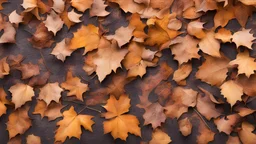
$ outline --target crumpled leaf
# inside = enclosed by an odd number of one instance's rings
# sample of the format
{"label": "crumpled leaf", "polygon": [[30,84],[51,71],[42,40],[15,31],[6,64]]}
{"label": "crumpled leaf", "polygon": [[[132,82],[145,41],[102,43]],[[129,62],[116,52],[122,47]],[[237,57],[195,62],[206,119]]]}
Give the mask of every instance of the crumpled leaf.
{"label": "crumpled leaf", "polygon": [[28,115],[29,106],[25,106],[16,110],[12,113],[10,114],[8,118],[8,122],[6,123],[8,132],[9,132],[9,139],[13,138],[14,137],[18,134],[24,134],[29,128],[32,124],[31,125],[31,121]]}
{"label": "crumpled leaf", "polygon": [[43,100],[46,102],[47,106],[49,105],[51,101],[54,101],[58,103],[61,96],[61,91],[62,93],[63,89],[59,87],[59,83],[57,82],[53,83],[47,83],[44,87],[40,88],[40,91],[38,99]]}
{"label": "crumpled leaf", "polygon": [[76,96],[77,99],[83,101],[83,93],[87,91],[88,90],[89,90],[88,84],[81,83],[81,82],[80,78],[76,77],[73,77],[72,72],[68,71],[66,78],[66,81],[62,83],[61,82],[61,87],[65,89],[65,90],[69,90],[69,93],[68,91],[67,96]]}
{"label": "crumpled leaf", "polygon": [[141,136],[141,134],[140,127],[138,127],[139,123],[138,118],[137,120],[136,116],[129,114],[124,114],[127,113],[129,111],[130,105],[130,100],[128,96],[124,94],[120,96],[118,100],[112,95],[110,97],[107,102],[108,103],[104,106],[103,106],[107,111],[107,112],[102,114],[102,116],[109,120],[103,122],[104,132],[105,134],[110,132],[114,139],[121,138],[119,139],[125,140],[128,136],[128,132],[137,136]]}
{"label": "crumpled leaf", "polygon": [[74,37],[71,39],[69,47],[71,50],[75,50],[79,48],[85,48],[84,54],[86,54],[88,52],[98,48],[98,47],[100,40],[99,32],[99,28],[91,24],[87,25],[89,26],[84,26],[84,25],[74,33]]}
{"label": "crumpled leaf", "polygon": [[229,136],[228,140],[227,140],[226,144],[241,144],[241,143],[238,136]]}
{"label": "crumpled leaf", "polygon": [[228,80],[230,81],[227,81],[220,86],[221,90],[221,94],[226,98],[227,98],[227,102],[230,103],[231,107],[238,101],[241,101],[242,100],[241,97],[243,94],[243,87],[242,87],[234,81],[232,80]]}
{"label": "crumpled leaf", "polygon": [[57,14],[53,11],[51,11],[50,15],[47,15],[47,17],[45,21],[43,21],[43,22],[47,28],[49,32],[50,31],[54,33],[52,34],[56,35],[57,32],[62,28],[64,23],[58,14]]}
{"label": "crumpled leaf", "polygon": [[169,135],[168,137],[168,134],[159,129],[155,129],[152,133],[152,138],[150,142],[148,143],[151,144],[168,144],[173,141],[171,139]]}
{"label": "crumpled leaf", "polygon": [[248,49],[252,49],[252,46],[253,42],[251,42],[255,39],[253,35],[253,34],[250,33],[250,29],[243,29],[242,31],[238,31],[233,34],[232,39],[232,43],[233,41],[236,45],[238,49],[239,46],[244,46],[248,48]]}
{"label": "crumpled leaf", "polygon": [[131,38],[134,30],[135,28],[133,26],[123,27],[123,26],[121,27],[116,30],[114,35],[109,35],[105,37],[109,40],[113,40],[113,39],[117,41],[119,47],[121,47],[130,41]]}
{"label": "crumpled leaf", "polygon": [[63,112],[63,119],[56,124],[59,126],[56,132],[55,137],[55,142],[60,141],[60,142],[64,142],[66,140],[67,136],[68,138],[75,137],[79,139],[80,139],[82,133],[81,126],[82,126],[87,130],[91,132],[92,132],[92,126],[94,123],[95,122],[91,120],[93,117],[94,116],[77,114],[77,112],[75,111],[73,106],[72,105],[70,109]]}
{"label": "crumpled leaf", "polygon": [[153,129],[157,128],[157,127],[161,126],[161,123],[165,122],[166,118],[165,114],[164,113],[164,108],[157,102],[155,103],[154,103],[145,108],[145,114],[144,112],[143,117],[145,121],[144,120],[144,125],[152,124]]}
{"label": "crumpled leaf", "polygon": [[35,95],[34,91],[32,87],[28,85],[20,83],[18,83],[10,87],[9,91],[11,92],[12,96],[12,101],[15,105],[15,109],[16,109],[20,107],[26,103],[26,102],[31,101],[33,96],[35,96]]}
{"label": "crumpled leaf", "polygon": [[249,52],[247,51],[242,52],[238,53],[236,59],[230,62],[229,65],[234,66],[238,68],[238,74],[245,74],[248,78],[253,74],[256,69],[256,64],[255,59],[249,56]]}

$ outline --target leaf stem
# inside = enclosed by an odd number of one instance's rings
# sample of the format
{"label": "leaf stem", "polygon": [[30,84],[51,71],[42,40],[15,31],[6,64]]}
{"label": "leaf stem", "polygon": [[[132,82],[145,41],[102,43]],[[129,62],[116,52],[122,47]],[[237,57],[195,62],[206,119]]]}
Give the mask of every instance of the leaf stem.
{"label": "leaf stem", "polygon": [[193,108],[193,109],[204,123],[209,129],[210,130],[211,130],[210,126],[209,126],[202,116],[196,109],[197,108]]}
{"label": "leaf stem", "polygon": [[43,58],[43,63],[48,72],[50,72],[52,75],[52,73],[48,67],[47,67],[45,59],[42,53],[41,49],[39,50],[42,60]]}
{"label": "leaf stem", "polygon": [[70,102],[75,103],[80,105],[84,105],[84,108],[80,111],[78,112],[81,113],[84,109],[88,108],[87,109],[95,111],[99,113],[103,113],[101,111],[91,107],[87,106],[83,103],[81,102],[74,101],[62,100],[66,102]]}

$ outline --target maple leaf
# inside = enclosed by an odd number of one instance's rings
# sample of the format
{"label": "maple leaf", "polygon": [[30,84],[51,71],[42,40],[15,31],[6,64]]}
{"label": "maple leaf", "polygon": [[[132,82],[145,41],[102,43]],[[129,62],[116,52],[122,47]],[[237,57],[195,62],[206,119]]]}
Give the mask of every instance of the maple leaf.
{"label": "maple leaf", "polygon": [[7,114],[6,113],[7,108],[6,105],[11,105],[12,103],[8,100],[6,98],[7,94],[5,92],[3,88],[0,88],[0,118],[3,114]]}
{"label": "maple leaf", "polygon": [[243,88],[238,84],[234,81],[232,80],[228,80],[230,81],[227,81],[220,86],[221,90],[221,94],[226,98],[227,98],[227,102],[230,103],[231,107],[238,101],[241,101],[242,100],[241,97],[243,94]]}
{"label": "maple leaf", "polygon": [[77,9],[79,11],[83,12],[88,9],[91,8],[92,3],[93,5],[93,0],[71,0],[71,5]]}
{"label": "maple leaf", "polygon": [[152,138],[150,142],[148,143],[151,144],[168,144],[173,141],[171,140],[170,136],[161,130],[159,129],[155,129],[152,134]]}
{"label": "maple leaf", "polygon": [[92,7],[91,5],[90,12],[90,16],[93,17],[93,16],[104,17],[110,14],[111,13],[105,10],[107,6],[107,5],[103,3],[106,1],[102,0],[93,0]]}
{"label": "maple leaf", "polygon": [[112,135],[114,139],[121,138],[119,139],[125,140],[128,136],[128,132],[135,135],[140,136],[141,136],[141,134],[140,127],[138,127],[139,123],[138,119],[133,115],[128,114],[124,114],[127,113],[129,111],[130,105],[130,100],[128,96],[124,94],[120,96],[119,100],[117,100],[112,94],[108,100],[106,105],[104,106],[103,106],[107,111],[106,113],[102,114],[102,116],[109,120],[103,122],[104,132],[105,134],[111,132]]}
{"label": "maple leaf", "polygon": [[72,72],[69,71],[67,74],[66,81],[61,84],[61,87],[67,90],[69,90],[69,93],[68,91],[67,96],[76,96],[76,98],[82,101],[83,101],[83,93],[87,91],[88,89],[89,91],[88,84],[81,83],[81,80],[77,77],[73,77]]}
{"label": "maple leaf", "polygon": [[36,136],[32,134],[31,134],[27,136],[26,141],[27,139],[27,144],[41,144],[41,140],[39,136]]}
{"label": "maple leaf", "polygon": [[179,130],[180,130],[183,136],[187,136],[191,134],[192,129],[192,125],[189,119],[187,117],[183,119],[178,121],[179,126]]}
{"label": "maple leaf", "polygon": [[64,23],[61,19],[60,16],[53,11],[52,10],[49,16],[48,14],[46,20],[42,23],[44,23],[48,30],[49,31],[53,32],[55,36],[56,34],[62,27]]}
{"label": "maple leaf", "polygon": [[225,117],[215,119],[214,122],[216,124],[217,128],[219,131],[219,132],[223,132],[229,135],[230,135],[230,134],[233,130],[233,128],[239,121],[241,117],[237,114],[231,114],[233,115],[228,115],[226,119]]}
{"label": "maple leaf", "polygon": [[50,47],[54,41],[52,40],[53,36],[53,33],[48,31],[47,28],[46,28],[44,23],[43,22],[41,23],[37,26],[36,31],[33,36],[28,40],[32,43],[33,47],[40,49]]}
{"label": "maple leaf", "polygon": [[57,56],[55,57],[63,62],[65,61],[66,57],[71,55],[74,50],[69,49],[69,44],[70,40],[68,39],[63,39],[61,42],[57,43],[53,50],[52,50],[51,54]]}
{"label": "maple leaf", "polygon": [[166,116],[170,117],[171,118],[178,118],[184,113],[188,111],[188,107],[192,107],[196,106],[196,101],[198,92],[191,89],[186,89],[182,87],[177,87],[173,89],[173,91],[171,99],[166,105],[165,107],[166,113],[165,111]]}
{"label": "maple leaf", "polygon": [[207,32],[205,37],[199,42],[199,49],[200,49],[205,53],[214,57],[221,57],[219,50],[220,52],[220,42],[216,39],[215,38],[215,33],[212,31],[208,31],[210,32]]}
{"label": "maple leaf", "polygon": [[18,83],[10,87],[9,91],[11,92],[12,96],[12,101],[15,105],[15,109],[16,109],[20,107],[26,103],[26,102],[31,101],[33,96],[35,96],[35,94],[32,87],[28,85],[22,83]]}
{"label": "maple leaf", "polygon": [[82,126],[87,130],[91,131],[92,133],[92,126],[94,123],[94,121],[90,120],[94,117],[93,116],[87,115],[81,115],[76,113],[73,106],[71,106],[69,110],[63,112],[63,119],[56,124],[59,126],[56,132],[55,137],[55,142],[60,141],[60,142],[64,142],[66,138],[77,137],[79,140],[82,133],[81,126]]}
{"label": "maple leaf", "polygon": [[[222,56],[222,58],[217,58],[206,55],[204,55],[204,57],[206,60],[199,68],[199,69],[196,74],[196,78],[199,79],[200,79],[205,82],[212,85],[217,85],[217,86],[221,85],[226,78],[227,77],[228,67],[229,60],[226,58]],[[217,77],[212,77],[213,75]]]}
{"label": "maple leaf", "polygon": [[123,26],[121,27],[116,30],[114,35],[112,35],[104,36],[109,40],[113,40],[113,39],[117,41],[119,47],[121,47],[130,41],[130,40],[132,36],[132,34],[135,28],[132,26],[130,26],[124,27]]}
{"label": "maple leaf", "polygon": [[170,47],[173,55],[174,55],[174,59],[178,61],[180,65],[187,62],[193,58],[198,59],[200,58],[200,55],[198,53],[199,49],[197,48],[198,40],[197,40],[192,37],[188,35],[184,36],[186,37],[178,37],[173,40],[172,41],[170,45],[174,45],[173,44],[175,45]]}
{"label": "maple leaf", "polygon": [[25,106],[16,110],[12,113],[10,114],[8,118],[8,122],[6,123],[8,132],[9,132],[9,137],[10,139],[14,137],[18,134],[23,134],[28,130],[31,125],[31,121],[28,115],[29,106]]}
{"label": "maple leaf", "polygon": [[33,86],[31,87],[36,86],[42,86],[46,84],[50,76],[50,72],[46,72],[42,74],[34,77],[30,79],[28,85]]}
{"label": "maple leaf", "polygon": [[39,70],[39,66],[31,63],[27,63],[29,64],[20,64],[22,65],[16,68],[22,72],[22,79],[27,79],[34,76],[38,75],[40,73]]}
{"label": "maple leaf", "polygon": [[253,37],[253,34],[250,33],[250,29],[244,29],[241,31],[235,32],[232,37],[232,43],[233,41],[236,45],[238,49],[239,46],[244,46],[248,48],[248,49],[252,49],[252,47],[251,47],[253,43],[252,41],[256,38]]}
{"label": "maple leaf", "polygon": [[93,63],[97,66],[96,68],[96,72],[98,76],[99,81],[102,82],[108,74],[110,74],[113,69],[114,73],[118,67],[121,67],[121,62],[124,58],[128,51],[127,49],[122,49],[118,48],[117,43],[114,41],[111,42],[103,38],[101,38],[98,48],[97,54],[95,55],[93,59]]}
{"label": "maple leaf", "polygon": [[37,100],[37,105],[35,107],[33,114],[40,114],[41,116],[41,118],[46,117],[51,121],[56,119],[57,118],[62,116],[61,111],[60,111],[63,107],[62,105],[54,102],[50,103],[49,107],[43,100]]}
{"label": "maple leaf", "polygon": [[142,42],[144,42],[144,40],[147,36],[147,35],[144,31],[145,26],[146,28],[146,24],[145,24],[141,21],[140,16],[140,15],[136,13],[134,15],[133,13],[129,19],[129,24],[131,27],[135,27],[134,31],[133,32],[133,36],[136,38],[133,38],[133,41]]}
{"label": "maple leaf", "polygon": [[58,103],[61,96],[61,91],[62,93],[63,89],[59,87],[59,83],[57,82],[53,83],[49,83],[44,86],[45,87],[40,88],[40,91],[38,99],[43,100],[46,102],[47,106],[49,105],[51,101],[54,101]]}
{"label": "maple leaf", "polygon": [[144,120],[144,125],[152,124],[153,129],[158,128],[156,127],[161,126],[161,123],[166,121],[166,117],[164,113],[164,108],[157,102],[155,103],[154,103],[145,108],[145,114],[144,112],[143,117],[145,121]]}
{"label": "maple leaf", "polygon": [[97,48],[99,44],[100,40],[99,32],[99,28],[91,24],[87,25],[89,26],[84,26],[84,25],[79,29],[78,30],[78,31],[74,33],[74,37],[71,39],[69,47],[70,49],[75,50],[79,48],[85,48],[84,54]]}
{"label": "maple leaf", "polygon": [[7,58],[8,57],[5,57],[1,59],[0,62],[0,79],[4,78],[5,75],[9,75],[10,67],[8,63],[6,62]]}
{"label": "maple leaf", "polygon": [[248,78],[253,74],[256,69],[256,64],[255,59],[249,56],[249,52],[247,51],[242,52],[238,53],[236,59],[230,62],[229,65],[233,66],[237,66],[238,68],[238,74],[245,74]]}
{"label": "maple leaf", "polygon": [[242,124],[242,128],[238,133],[239,137],[243,144],[244,143],[249,144],[253,144],[256,140],[256,136],[254,132],[253,134],[253,132],[255,128],[253,125],[247,122],[243,122]]}

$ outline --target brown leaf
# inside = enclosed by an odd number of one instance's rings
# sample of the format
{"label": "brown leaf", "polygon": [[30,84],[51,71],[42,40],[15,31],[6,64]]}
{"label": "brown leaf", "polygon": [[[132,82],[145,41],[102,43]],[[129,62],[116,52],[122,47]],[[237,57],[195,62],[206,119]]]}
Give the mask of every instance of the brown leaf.
{"label": "brown leaf", "polygon": [[17,25],[22,22],[23,22],[23,16],[18,14],[16,10],[15,10],[11,13],[10,13],[8,18],[9,18],[10,23],[16,24]]}
{"label": "brown leaf", "polygon": [[12,103],[8,100],[6,98],[7,95],[3,88],[0,88],[0,118],[3,114],[7,114],[6,113],[7,108],[6,105],[11,105]]}
{"label": "brown leaf", "polygon": [[[216,85],[218,86],[222,84],[226,78],[227,77],[228,67],[229,60],[228,59],[224,57],[220,58],[217,58],[206,55],[204,55],[204,57],[206,60],[199,68],[199,69],[196,74],[196,78],[201,80],[207,83],[212,85]],[[214,75],[216,77],[211,77]]]}
{"label": "brown leaf", "polygon": [[26,102],[31,101],[33,96],[35,96],[35,94],[33,88],[30,86],[22,83],[18,83],[10,87],[9,91],[11,92],[12,96],[12,101],[15,105],[15,109],[19,108],[20,107],[26,103]]}
{"label": "brown leaf", "polygon": [[31,87],[38,86],[42,86],[46,84],[50,76],[50,72],[46,72],[42,74],[34,77],[30,79],[28,85],[33,86]]}
{"label": "brown leaf", "polygon": [[223,132],[229,135],[233,130],[233,127],[239,122],[241,117],[237,114],[231,114],[233,115],[228,115],[226,119],[225,117],[215,119],[214,122],[216,125],[219,132]]}
{"label": "brown leaf", "polygon": [[242,143],[247,144],[254,144],[256,140],[256,136],[254,132],[253,134],[253,132],[255,128],[253,125],[247,122],[243,122],[242,125],[242,129],[238,132],[239,136],[240,139]]}
{"label": "brown leaf", "polygon": [[7,60],[7,57],[5,57],[1,59],[0,62],[0,79],[4,78],[4,76],[9,75],[10,69],[10,67],[6,60]]}
{"label": "brown leaf", "polygon": [[249,79],[247,76],[243,75],[239,75],[237,79],[236,80],[237,83],[239,83],[239,85],[243,87],[243,91],[246,95],[251,96],[255,96],[256,94],[256,75],[251,75]]}
{"label": "brown leaf", "polygon": [[229,42],[231,42],[232,35],[231,31],[224,28],[220,28],[216,34],[215,32],[215,38],[220,40],[224,43]]}
{"label": "brown leaf", "polygon": [[64,23],[61,19],[59,15],[57,14],[52,10],[50,14],[51,15],[47,15],[47,19],[43,22],[48,30],[49,31],[53,32],[54,35],[56,35],[56,34],[62,27]]}
{"label": "brown leaf", "polygon": [[20,64],[22,65],[16,68],[22,72],[22,79],[27,79],[37,75],[40,74],[39,70],[39,66],[35,64],[30,63],[26,64]]}
{"label": "brown leaf", "polygon": [[203,29],[204,27],[203,28],[204,23],[199,21],[194,21],[190,22],[187,26],[187,30],[188,34],[189,34],[196,37],[200,39],[204,38],[206,35],[206,34]]}
{"label": "brown leaf", "polygon": [[22,144],[21,136],[19,135],[18,135],[14,137],[8,140],[10,141],[6,144]]}
{"label": "brown leaf", "polygon": [[169,135],[168,137],[168,134],[159,129],[155,129],[152,134],[152,138],[150,142],[148,143],[151,144],[168,144],[173,141],[171,139]]}
{"label": "brown leaf", "polygon": [[82,15],[83,14],[79,14],[74,11],[74,9],[71,10],[73,11],[68,12],[68,17],[70,21],[76,23],[80,23],[81,22],[80,18]]}
{"label": "brown leaf", "polygon": [[191,134],[192,130],[192,125],[189,119],[188,118],[184,118],[184,119],[178,121],[179,126],[179,130],[180,130],[183,136],[187,136]]}
{"label": "brown leaf", "polygon": [[251,47],[253,43],[252,41],[256,39],[254,38],[253,34],[250,33],[250,29],[243,29],[242,31],[238,31],[233,34],[232,39],[232,43],[233,41],[236,45],[238,49],[239,46],[244,46],[248,48],[248,49],[252,49],[252,47]]}
{"label": "brown leaf", "polygon": [[235,16],[239,23],[242,27],[246,27],[245,26],[249,17],[250,15],[251,17],[254,7],[252,6],[248,6],[241,3],[236,3],[238,4],[234,6],[234,12]]}
{"label": "brown leaf", "polygon": [[234,8],[231,6],[230,6],[223,8],[219,8],[217,11],[217,12],[214,17],[214,25],[216,29],[218,26],[225,27],[231,19],[235,18],[234,12]]}
{"label": "brown leaf", "polygon": [[192,70],[192,66],[191,63],[185,63],[180,66],[179,67],[174,73],[173,76],[173,80],[177,82],[179,84],[187,78],[190,74]]}
{"label": "brown leaf", "polygon": [[221,57],[220,52],[220,43],[216,38],[215,40],[215,35],[213,31],[208,31],[210,32],[207,32],[205,37],[199,42],[199,49],[203,51],[205,53],[214,57]]}
{"label": "brown leaf", "polygon": [[93,17],[93,16],[104,17],[110,14],[111,13],[105,10],[107,6],[105,3],[104,5],[105,1],[106,0],[93,0],[92,7],[91,5],[90,12],[90,16]]}
{"label": "brown leaf", "polygon": [[51,53],[53,55],[55,55],[55,57],[63,62],[65,61],[66,57],[71,55],[72,54],[74,50],[69,49],[69,41],[71,40],[67,39],[63,39],[61,42],[57,43],[55,47],[53,49]]}
{"label": "brown leaf", "polygon": [[13,138],[14,137],[18,134],[23,134],[28,130],[31,125],[31,121],[28,115],[29,106],[25,106],[21,108],[16,110],[12,113],[10,114],[8,118],[8,122],[6,123],[8,132],[9,132],[9,139]]}
{"label": "brown leaf", "polygon": [[143,5],[139,4],[134,2],[134,0],[124,0],[126,1],[122,0],[108,0],[111,2],[117,3],[120,7],[126,14],[128,12],[133,13],[137,13],[141,11],[144,7]]}
{"label": "brown leaf", "polygon": [[130,27],[134,27],[135,28],[133,32],[133,36],[136,38],[133,38],[133,41],[142,42],[144,42],[144,40],[147,36],[147,35],[144,31],[145,26],[146,28],[146,24],[143,23],[140,18],[140,15],[135,13],[134,15],[133,13],[129,19],[129,23]]}
{"label": "brown leaf", "polygon": [[44,87],[40,88],[40,91],[38,99],[43,100],[46,102],[47,106],[49,105],[51,101],[55,101],[55,102],[59,103],[59,100],[61,96],[61,91],[62,93],[63,89],[59,87],[59,83],[57,82],[53,83],[47,83]]}
{"label": "brown leaf", "polygon": [[157,128],[157,127],[161,126],[161,123],[164,123],[166,119],[166,117],[164,113],[164,108],[157,102],[155,103],[154,103],[145,108],[145,114],[144,112],[143,117],[145,121],[144,120],[144,125],[152,124],[153,129]]}
{"label": "brown leaf", "polygon": [[27,139],[27,144],[41,144],[41,140],[39,136],[36,136],[32,134],[30,135],[28,135],[26,141]]}
{"label": "brown leaf", "polygon": [[93,5],[93,0],[71,0],[71,5],[77,9],[78,11],[83,12],[88,9],[91,8],[92,3]]}

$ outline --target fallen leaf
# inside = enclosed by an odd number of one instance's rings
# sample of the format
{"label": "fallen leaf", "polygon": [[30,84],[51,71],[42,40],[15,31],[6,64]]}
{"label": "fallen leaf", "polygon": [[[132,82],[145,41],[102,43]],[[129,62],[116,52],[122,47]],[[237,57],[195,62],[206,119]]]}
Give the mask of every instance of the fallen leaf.
{"label": "fallen leaf", "polygon": [[187,136],[191,134],[192,129],[192,125],[189,119],[188,118],[184,118],[184,119],[178,121],[179,127],[179,129],[183,136]]}
{"label": "fallen leaf", "polygon": [[235,107],[234,110],[238,112],[238,114],[242,117],[244,117],[251,114],[255,112],[255,110],[245,107],[239,106]]}
{"label": "fallen leaf", "polygon": [[241,144],[241,143],[238,136],[229,136],[227,141],[226,144]]}
{"label": "fallen leaf", "polygon": [[225,27],[231,19],[235,18],[234,12],[234,8],[231,6],[230,6],[223,8],[219,8],[217,11],[217,12],[214,17],[214,25],[216,29],[218,26]]}
{"label": "fallen leaf", "polygon": [[216,0],[195,0],[196,6],[198,2],[199,3],[200,3],[198,7],[197,6],[197,11],[201,11],[206,12],[210,10],[213,10],[218,9]]}
{"label": "fallen leaf", "polygon": [[203,14],[201,12],[197,12],[196,8],[195,7],[191,7],[189,8],[184,11],[182,16],[186,19],[194,19],[198,18]]}
{"label": "fallen leaf", "polygon": [[14,24],[18,25],[19,23],[23,22],[23,16],[18,14],[16,10],[15,10],[11,13],[10,13],[9,17],[9,21]]}
{"label": "fallen leaf", "polygon": [[42,86],[46,84],[50,76],[50,72],[46,72],[42,74],[31,78],[29,81],[28,85],[32,86],[30,87],[38,86]]}
{"label": "fallen leaf", "polygon": [[70,21],[76,23],[80,23],[81,22],[80,18],[82,15],[83,14],[79,14],[74,11],[74,9],[71,10],[73,11],[68,12],[68,17]]}
{"label": "fallen leaf", "polygon": [[173,141],[171,140],[170,136],[161,130],[159,129],[155,129],[152,134],[152,138],[150,142],[148,143],[151,144],[168,144]]}
{"label": "fallen leaf", "polygon": [[[228,67],[229,60],[226,58],[222,56],[221,58],[216,58],[211,56],[205,55],[204,54],[205,61],[199,68],[199,69],[196,73],[196,78],[201,80],[207,83],[212,85],[216,85],[218,86],[222,84],[226,78],[227,77]],[[213,75],[217,77],[212,77]]]}
{"label": "fallen leaf", "polygon": [[189,34],[198,38],[201,39],[207,36],[206,35],[206,34],[203,29],[204,27],[203,28],[204,23],[199,21],[194,21],[190,22],[187,26],[187,30],[188,34]]}
{"label": "fallen leaf", "polygon": [[45,21],[43,21],[43,22],[48,30],[49,31],[53,32],[53,33],[55,36],[57,32],[62,28],[64,23],[61,19],[60,16],[53,11],[51,11],[50,15],[47,15],[47,17]]}
{"label": "fallen leaf", "polygon": [[230,134],[233,130],[233,128],[239,121],[241,117],[237,114],[231,114],[233,115],[228,115],[226,119],[225,117],[215,119],[214,122],[216,125],[219,132],[223,132],[229,135],[230,135]]}
{"label": "fallen leaf", "polygon": [[248,19],[252,14],[254,8],[253,6],[249,6],[245,5],[242,3],[236,3],[238,4],[234,6],[234,12],[235,16],[239,23],[244,29],[246,24],[248,20]]}
{"label": "fallen leaf", "polygon": [[207,32],[205,37],[199,42],[199,49],[203,51],[205,53],[214,57],[221,57],[220,52],[220,42],[216,39],[215,38],[215,33],[212,31],[208,31],[210,32]]}
{"label": "fallen leaf", "polygon": [[91,24],[87,25],[89,26],[84,26],[84,25],[74,33],[74,37],[71,39],[69,47],[71,50],[75,50],[79,48],[85,48],[84,54],[86,54],[88,52],[98,48],[98,47],[100,40],[99,32],[99,28]]}
{"label": "fallen leaf", "polygon": [[247,122],[243,122],[242,124],[242,128],[238,133],[240,139],[242,143],[247,144],[251,144],[255,143],[256,139],[256,136],[254,132],[253,134],[253,132],[255,128],[253,125]]}
{"label": "fallen leaf", "polygon": [[251,47],[253,43],[252,41],[255,39],[253,35],[253,34],[250,33],[250,29],[244,29],[241,31],[235,32],[232,37],[232,43],[233,41],[236,45],[238,49],[239,46],[244,46],[248,48],[248,49],[252,49],[252,47]]}
{"label": "fallen leaf", "polygon": [[105,10],[107,6],[105,3],[104,5],[105,1],[106,0],[93,0],[92,7],[91,5],[90,12],[90,16],[93,17],[93,16],[104,17],[110,14],[111,13]]}
{"label": "fallen leaf", "polygon": [[85,10],[89,9],[89,7],[90,9],[93,3],[93,0],[71,0],[71,5],[77,9],[77,10],[81,12],[85,12]]}
{"label": "fallen leaf", "polygon": [[134,2],[134,0],[124,0],[126,1],[120,0],[108,0],[111,2],[117,3],[120,7],[126,14],[128,12],[133,13],[137,13],[141,11],[144,7],[143,5],[139,4]]}
{"label": "fallen leaf", "polygon": [[39,70],[39,66],[35,64],[30,63],[26,64],[20,64],[22,65],[16,68],[22,72],[22,79],[27,79],[37,75],[40,74]]}
{"label": "fallen leaf", "polygon": [[58,103],[61,96],[61,91],[62,93],[63,89],[59,87],[59,83],[57,82],[53,83],[47,83],[44,87],[40,88],[39,96],[38,99],[43,100],[46,102],[47,106],[49,105],[51,101],[54,101]]}
{"label": "fallen leaf", "polygon": [[71,55],[72,54],[74,50],[69,49],[69,44],[70,40],[68,39],[63,39],[61,42],[57,43],[55,47],[53,49],[51,53],[51,54],[57,56],[55,57],[63,62],[65,61],[66,57]]}
{"label": "fallen leaf", "polygon": [[157,102],[155,103],[154,103],[145,108],[145,114],[144,112],[143,117],[145,121],[144,120],[144,125],[152,124],[153,129],[155,129],[160,126],[161,126],[161,123],[164,123],[166,119],[166,117],[164,113],[164,108]]}
{"label": "fallen leaf", "polygon": [[15,109],[19,108],[20,107],[26,103],[26,102],[31,101],[33,96],[35,96],[35,94],[33,88],[30,86],[22,83],[18,83],[10,87],[9,91],[11,92],[12,96],[12,101],[15,105]]}
{"label": "fallen leaf", "polygon": [[94,117],[93,116],[87,115],[82,115],[78,113],[75,111],[73,106],[72,105],[70,109],[63,112],[63,119],[57,123],[58,128],[55,135],[55,142],[60,141],[60,142],[64,142],[68,136],[68,138],[70,138],[74,137],[80,139],[82,133],[81,126],[82,126],[87,130],[92,132],[92,126],[94,123],[94,121],[90,120]]}
{"label": "fallen leaf", "polygon": [[41,140],[39,136],[36,136],[32,134],[30,135],[28,135],[26,141],[27,139],[27,144],[41,144]]}
{"label": "fallen leaf", "polygon": [[121,26],[123,27],[121,27],[116,30],[114,35],[112,35],[104,36],[109,40],[113,40],[113,39],[117,41],[119,47],[121,47],[130,41],[131,38],[134,30],[135,28],[131,26],[125,27]]}
{"label": "fallen leaf", "polygon": [[239,85],[243,87],[243,91],[246,95],[251,96],[255,96],[256,94],[256,88],[255,90],[256,84],[256,75],[251,75],[249,79],[247,76],[243,75],[239,75],[237,79],[236,80],[237,83],[239,83]]}
{"label": "fallen leaf", "polygon": [[138,119],[133,115],[128,114],[124,114],[127,113],[129,111],[130,105],[130,100],[128,96],[124,94],[119,97],[119,100],[117,100],[112,94],[108,100],[106,105],[102,107],[104,107],[107,111],[107,112],[101,115],[104,117],[109,120],[103,122],[104,132],[104,134],[112,132],[111,133],[112,137],[115,139],[119,138],[125,141],[128,136],[128,132],[137,136],[141,136],[141,134],[140,127],[138,127],[139,123]]}
{"label": "fallen leaf", "polygon": [[232,36],[232,35],[231,31],[224,28],[220,28],[216,34],[215,32],[215,38],[220,40],[224,43],[229,42],[231,42]]}
{"label": "fallen leaf", "polygon": [[0,17],[0,21],[1,27],[0,25],[0,30],[4,32],[3,33],[0,38],[0,43],[15,43],[16,39],[15,41],[16,32],[15,28],[13,26],[9,21],[7,23],[1,14]]}
{"label": "fallen leaf", "polygon": [[11,105],[12,103],[8,100],[6,98],[7,95],[3,88],[0,88],[0,118],[3,114],[7,114],[6,113],[7,108],[6,105]]}
{"label": "fallen leaf", "polygon": [[66,78],[66,81],[62,83],[61,82],[61,87],[65,89],[65,90],[69,90],[69,93],[68,91],[67,96],[76,96],[77,99],[83,101],[83,93],[87,91],[88,90],[89,90],[88,84],[81,83],[81,82],[80,78],[76,77],[73,77],[72,72],[68,71]]}
{"label": "fallen leaf", "polygon": [[65,0],[64,1],[62,0],[53,0],[53,4],[52,8],[58,13],[62,13],[64,11],[65,5]]}
{"label": "fallen leaf", "polygon": [[142,42],[144,42],[144,40],[147,36],[147,35],[144,31],[145,26],[146,28],[146,23],[145,25],[142,21],[141,22],[140,15],[136,13],[134,15],[133,13],[129,19],[129,23],[130,27],[135,27],[134,31],[133,32],[133,37],[134,35],[133,41]]}
{"label": "fallen leaf", "polygon": [[173,80],[177,82],[179,84],[189,76],[192,70],[192,66],[191,63],[185,63],[180,66],[179,67],[174,73],[173,76]]}
{"label": "fallen leaf", "polygon": [[4,78],[4,76],[9,75],[10,69],[10,67],[6,60],[7,60],[7,57],[5,57],[1,59],[0,62],[0,79]]}
{"label": "fallen leaf", "polygon": [[238,67],[238,74],[245,74],[248,78],[253,74],[256,69],[256,64],[255,59],[249,56],[249,52],[247,51],[243,51],[245,52],[241,52],[237,54],[236,59],[230,62],[229,65],[233,66]]}
{"label": "fallen leaf", "polygon": [[242,100],[241,97],[243,94],[243,88],[238,84],[234,81],[232,80],[228,80],[230,81],[227,81],[220,86],[221,90],[221,94],[226,98],[227,98],[227,102],[230,103],[231,107],[233,107],[237,101],[241,101]]}
{"label": "fallen leaf", "polygon": [[9,132],[9,139],[13,138],[14,137],[18,134],[23,134],[29,129],[32,124],[31,125],[31,121],[28,115],[29,106],[25,106],[24,107],[17,109],[12,113],[10,114],[8,118],[8,122],[6,123],[8,132]]}

